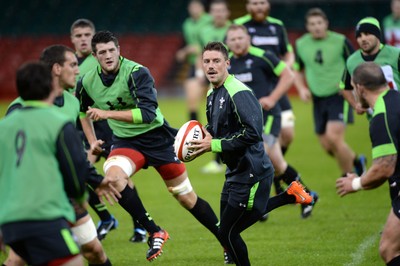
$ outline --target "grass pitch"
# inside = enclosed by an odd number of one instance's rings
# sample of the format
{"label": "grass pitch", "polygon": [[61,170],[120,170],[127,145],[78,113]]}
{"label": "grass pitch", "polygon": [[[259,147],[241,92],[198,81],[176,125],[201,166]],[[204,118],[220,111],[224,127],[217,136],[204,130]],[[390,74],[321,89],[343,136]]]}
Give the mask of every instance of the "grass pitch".
{"label": "grass pitch", "polygon": [[[376,190],[364,191],[341,198],[335,193],[335,181],[341,174],[335,160],[323,152],[313,131],[311,104],[304,104],[296,98],[291,98],[296,118],[296,134],[295,139],[286,156],[288,162],[299,171],[305,183],[319,194],[320,198],[311,217],[304,220],[300,218],[300,207],[296,205],[285,206],[271,212],[267,222],[255,224],[242,234],[247,244],[252,265],[364,265],[384,265],[379,256],[378,249],[380,234],[390,208],[390,201],[386,184]],[[140,171],[133,179],[147,209],[156,222],[170,233],[171,238],[164,247],[164,254],[151,264],[155,265],[182,266],[200,266],[223,265],[222,249],[212,235],[192,217],[190,213],[183,209],[168,192],[156,171],[150,169]],[[109,209],[120,222],[118,229],[111,232],[102,243],[113,265],[123,266],[138,265],[149,265],[145,258],[147,244],[132,244],[128,240],[132,234],[132,221],[128,214],[119,206],[110,206]],[[223,174],[202,175],[199,169],[213,158],[212,154],[206,154],[187,164],[189,176],[198,195],[207,200],[218,214],[219,210],[219,196],[224,178]],[[371,146],[368,133],[368,123],[364,116],[356,116],[356,124],[348,127],[346,138],[349,144],[356,152],[365,154],[371,163],[370,152]],[[172,126],[179,127],[188,120],[184,99],[160,99],[160,106],[163,113]],[[6,102],[0,105],[0,117],[4,115]],[[205,122],[203,103],[200,122]],[[5,259],[5,255],[0,255],[0,262]],[[93,214],[96,223],[99,219]]]}

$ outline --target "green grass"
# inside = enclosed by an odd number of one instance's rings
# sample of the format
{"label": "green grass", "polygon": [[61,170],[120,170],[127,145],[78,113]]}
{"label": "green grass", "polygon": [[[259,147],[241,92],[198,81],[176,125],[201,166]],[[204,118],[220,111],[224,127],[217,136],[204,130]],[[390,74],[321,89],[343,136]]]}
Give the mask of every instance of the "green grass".
{"label": "green grass", "polygon": [[[311,218],[304,220],[300,219],[300,206],[285,206],[270,213],[269,220],[264,223],[257,223],[242,234],[247,244],[252,265],[383,265],[378,253],[379,234],[385,222],[390,206],[387,184],[376,190],[360,192],[341,198],[335,193],[335,181],[341,174],[335,161],[323,152],[313,131],[311,105],[302,103],[296,97],[292,101],[296,118],[296,138],[286,157],[288,162],[297,169],[308,186],[319,193],[320,199]],[[147,209],[158,224],[165,228],[171,234],[171,240],[164,246],[164,255],[151,264],[157,265],[184,266],[192,265],[196,266],[223,265],[222,249],[212,235],[193,218],[190,213],[183,209],[167,191],[161,179],[153,169],[140,171],[133,179],[137,186],[141,197]],[[133,244],[127,241],[132,233],[132,223],[130,217],[118,206],[112,206],[108,209],[118,218],[120,225],[118,229],[111,232],[103,242],[104,248],[114,265],[149,265],[145,258],[147,244]],[[214,210],[219,214],[219,197],[222,184],[224,179],[223,175],[201,175],[200,168],[212,158],[212,154],[207,154],[187,164],[189,175],[196,192],[210,203]],[[366,154],[370,162],[370,145],[367,122],[364,116],[357,116],[355,125],[348,127],[346,138],[351,147],[358,153]],[[160,99],[160,106],[165,116],[173,126],[178,127],[186,121],[187,113],[183,99]],[[4,115],[4,105],[0,105],[0,116]],[[4,255],[0,255],[0,262],[5,259]],[[204,114],[200,120],[204,122]],[[93,215],[96,223],[98,218]]]}

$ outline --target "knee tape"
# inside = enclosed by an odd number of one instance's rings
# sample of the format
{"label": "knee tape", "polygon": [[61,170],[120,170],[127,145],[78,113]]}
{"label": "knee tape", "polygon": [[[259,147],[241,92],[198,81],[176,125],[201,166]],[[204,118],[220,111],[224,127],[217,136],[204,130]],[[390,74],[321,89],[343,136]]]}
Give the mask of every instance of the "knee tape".
{"label": "knee tape", "polygon": [[97,237],[97,233],[96,228],[92,219],[91,218],[86,222],[78,226],[72,227],[71,230],[79,246],[81,246],[88,243]]}
{"label": "knee tape", "polygon": [[175,187],[173,187],[171,193],[174,195],[184,195],[189,193],[194,190],[193,189],[191,184],[189,178],[186,178],[182,183]]}
{"label": "knee tape", "polygon": [[105,174],[109,169],[112,166],[117,166],[121,168],[129,178],[133,173],[132,163],[131,163],[129,159],[123,156],[112,156],[106,160],[103,166],[103,170]]}
{"label": "knee tape", "polygon": [[281,126],[282,128],[289,127],[294,127],[295,120],[295,116],[294,115],[293,110],[284,110],[286,111],[282,111],[281,116]]}

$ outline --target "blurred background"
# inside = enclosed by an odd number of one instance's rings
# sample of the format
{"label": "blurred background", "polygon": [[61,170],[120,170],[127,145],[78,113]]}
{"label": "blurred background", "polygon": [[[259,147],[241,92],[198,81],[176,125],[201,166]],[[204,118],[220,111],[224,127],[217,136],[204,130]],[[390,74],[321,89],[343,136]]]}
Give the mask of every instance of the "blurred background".
{"label": "blurred background", "polygon": [[[54,44],[64,44],[71,47],[69,32],[72,22],[79,18],[87,18],[93,21],[96,26],[96,30],[110,30],[118,35],[120,42],[122,55],[146,66],[150,69],[156,81],[156,86],[160,95],[179,95],[184,93],[181,87],[182,81],[186,77],[187,67],[184,63],[177,63],[175,59],[175,52],[184,45],[181,32],[183,20],[188,16],[187,8],[188,0],[161,1],[149,0],[112,1],[102,0],[1,0],[0,21],[0,100],[8,100],[16,97],[15,80],[15,71],[25,61],[38,59],[41,52],[46,46]],[[365,16],[374,16],[380,21],[390,13],[390,0],[270,0],[271,6],[271,16],[282,20],[287,28],[290,41],[293,45],[295,39],[304,33],[304,16],[307,10],[312,7],[320,7],[326,12],[330,21],[330,29],[346,34],[357,48],[354,37],[354,29],[357,22]],[[232,20],[247,13],[245,7],[246,0],[228,0]],[[209,1],[203,1],[208,7]]]}

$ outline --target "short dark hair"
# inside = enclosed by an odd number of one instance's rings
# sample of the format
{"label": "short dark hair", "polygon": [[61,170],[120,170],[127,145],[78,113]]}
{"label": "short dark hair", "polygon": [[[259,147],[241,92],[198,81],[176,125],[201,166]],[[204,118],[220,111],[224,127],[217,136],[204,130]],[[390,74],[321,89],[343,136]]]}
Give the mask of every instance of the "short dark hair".
{"label": "short dark hair", "polygon": [[204,46],[202,54],[204,54],[205,51],[218,51],[222,53],[226,61],[229,57],[228,52],[225,46],[222,42],[210,42]]}
{"label": "short dark hair", "polygon": [[193,3],[197,3],[203,6],[204,8],[204,4],[202,0],[190,0],[189,3],[189,5]]}
{"label": "short dark hair", "polygon": [[16,85],[19,96],[24,100],[42,100],[47,98],[52,90],[52,76],[51,72],[46,64],[42,62],[28,62],[23,65],[17,70],[16,75]]}
{"label": "short dark hair", "polygon": [[95,33],[95,27],[93,22],[88,19],[82,18],[80,18],[73,22],[72,26],[71,24],[70,32],[72,33],[75,28],[81,27],[82,28],[87,27],[91,28]]}
{"label": "short dark hair", "polygon": [[43,50],[40,56],[40,61],[46,64],[49,68],[51,70],[54,64],[56,64],[63,65],[66,60],[65,53],[69,51],[69,52],[76,53],[71,48],[64,45],[53,45],[48,47]]}
{"label": "short dark hair", "polygon": [[112,32],[108,31],[99,31],[93,36],[91,46],[92,44],[92,50],[95,54],[96,52],[96,45],[99,43],[107,43],[111,41],[114,42],[117,47],[119,46],[119,43],[117,38]]}
{"label": "short dark hair", "polygon": [[247,34],[248,34],[248,30],[247,29],[244,25],[236,24],[232,24],[228,27],[227,31],[241,29]]}
{"label": "short dark hair", "polygon": [[308,18],[314,16],[318,16],[322,17],[325,21],[328,21],[328,18],[326,14],[322,9],[318,8],[312,8],[310,9],[309,9],[305,16],[305,22],[307,23]]}
{"label": "short dark hair", "polygon": [[225,0],[211,0],[209,4],[210,6],[214,4],[224,4],[227,8],[228,6],[228,2]]}
{"label": "short dark hair", "polygon": [[[250,1],[251,0],[246,0],[247,5]],[[269,3],[269,0],[267,0],[265,1]]]}
{"label": "short dark hair", "polygon": [[356,68],[353,73],[352,79],[354,84],[356,84],[364,86],[367,90],[374,91],[379,89],[382,87],[387,86],[387,82],[383,72],[380,66],[373,62],[365,62],[356,67]]}

